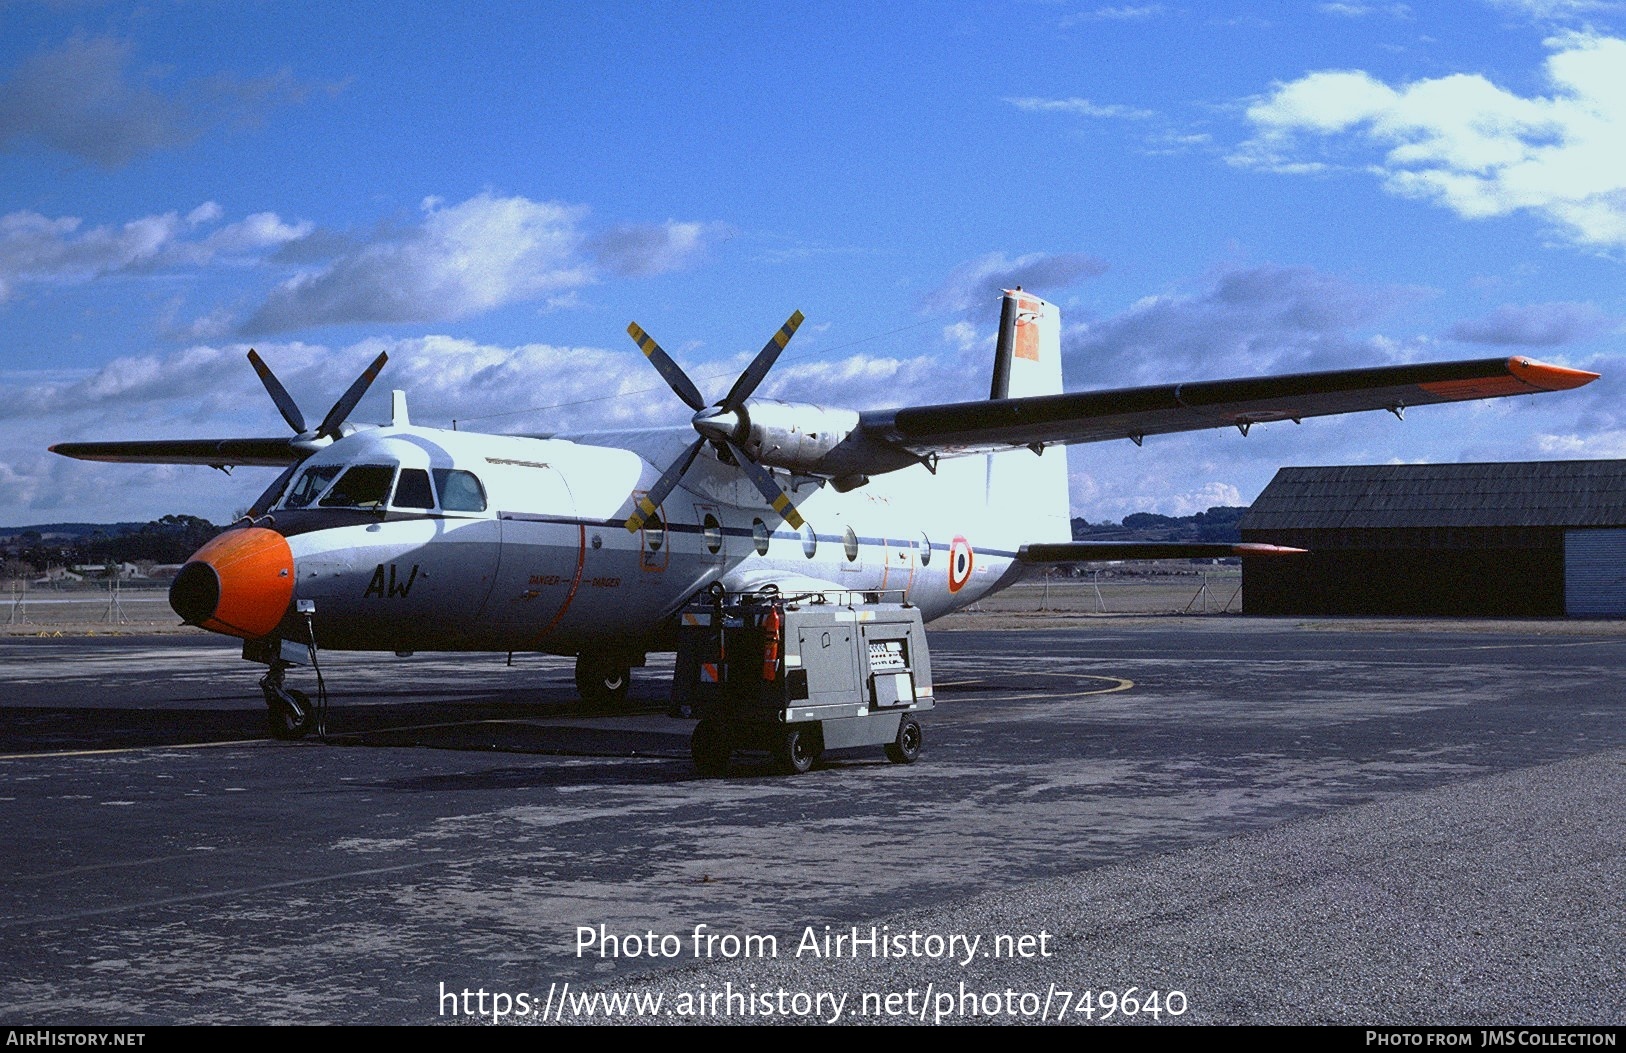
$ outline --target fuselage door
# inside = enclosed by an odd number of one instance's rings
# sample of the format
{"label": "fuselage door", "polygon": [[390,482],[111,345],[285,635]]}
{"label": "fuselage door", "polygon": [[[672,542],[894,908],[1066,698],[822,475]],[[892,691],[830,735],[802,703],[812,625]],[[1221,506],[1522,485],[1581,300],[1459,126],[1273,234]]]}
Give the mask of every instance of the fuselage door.
{"label": "fuselage door", "polygon": [[550,463],[530,459],[488,458],[500,483],[501,552],[494,586],[482,617],[486,630],[517,649],[537,647],[552,633],[571,606],[581,586],[586,556],[585,529],[578,519],[576,501],[562,473]]}
{"label": "fuselage door", "polygon": [[884,563],[884,571],[879,588],[884,592],[903,592],[906,598],[908,591],[912,588],[916,567],[916,550],[914,544],[894,539],[883,540],[882,556]]}

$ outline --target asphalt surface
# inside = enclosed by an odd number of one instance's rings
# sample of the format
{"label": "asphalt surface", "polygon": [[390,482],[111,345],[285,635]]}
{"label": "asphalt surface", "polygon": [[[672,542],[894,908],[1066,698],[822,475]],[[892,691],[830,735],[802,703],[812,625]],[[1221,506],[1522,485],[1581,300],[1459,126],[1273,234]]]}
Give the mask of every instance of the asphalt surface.
{"label": "asphalt surface", "polygon": [[[590,714],[572,701],[569,662],[536,656],[326,656],[330,743],[265,741],[255,671],[225,642],[195,638],[0,639],[0,1020],[27,1026],[234,1022],[463,1022],[501,1008],[563,1020],[678,1021],[1101,1022],[1619,1025],[1625,1023],[1626,731],[1619,688],[1626,637],[1396,624],[1373,630],[1227,617],[932,634],[938,694],[920,764],[895,767],[873,750],[831,759],[807,776],[779,778],[748,758],[728,780],[698,779],[686,759],[687,724],[660,713],[663,666],[645,670],[628,713]],[[663,1003],[617,1009],[595,996],[659,994]]]}

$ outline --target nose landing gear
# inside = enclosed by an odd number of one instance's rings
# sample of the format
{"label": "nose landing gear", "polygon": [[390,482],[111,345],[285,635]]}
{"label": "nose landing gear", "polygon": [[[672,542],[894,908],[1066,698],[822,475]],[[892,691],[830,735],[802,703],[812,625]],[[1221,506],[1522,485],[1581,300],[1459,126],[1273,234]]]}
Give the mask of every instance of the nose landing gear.
{"label": "nose landing gear", "polygon": [[290,689],[285,686],[286,672],[291,663],[278,660],[272,662],[268,673],[258,681],[268,706],[267,719],[268,731],[273,738],[286,741],[298,740],[306,735],[314,725],[314,711],[309,695],[297,689]]}

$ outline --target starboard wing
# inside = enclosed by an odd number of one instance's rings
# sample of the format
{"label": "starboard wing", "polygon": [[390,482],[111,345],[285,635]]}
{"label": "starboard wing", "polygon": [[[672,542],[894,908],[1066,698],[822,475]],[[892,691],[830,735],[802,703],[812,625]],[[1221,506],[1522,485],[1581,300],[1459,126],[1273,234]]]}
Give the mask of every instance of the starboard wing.
{"label": "starboard wing", "polygon": [[1599,377],[1594,373],[1515,357],[1392,366],[987,400],[864,412],[841,461],[846,471],[890,471],[899,451],[922,458],[988,452],[1015,447],[1096,442],[1127,438],[1138,443],[1148,435],[1229,427],[1247,431],[1253,424],[1372,410],[1388,410],[1398,415],[1415,406],[1558,391],[1579,387]]}

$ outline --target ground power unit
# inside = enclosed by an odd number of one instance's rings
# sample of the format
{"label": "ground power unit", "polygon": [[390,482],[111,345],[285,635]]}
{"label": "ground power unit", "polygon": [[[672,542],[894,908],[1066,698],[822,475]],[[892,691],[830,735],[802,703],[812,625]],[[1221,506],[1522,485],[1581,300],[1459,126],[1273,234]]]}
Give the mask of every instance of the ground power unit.
{"label": "ground power unit", "polygon": [[681,611],[673,689],[673,716],[699,719],[690,740],[696,770],[705,775],[725,775],[736,751],[765,751],[785,775],[806,772],[828,751],[884,746],[886,757],[897,763],[912,763],[919,757],[924,739],[917,714],[933,707],[930,661],[921,614],[899,594],[830,592],[786,596],[773,590],[734,594],[713,589]]}

